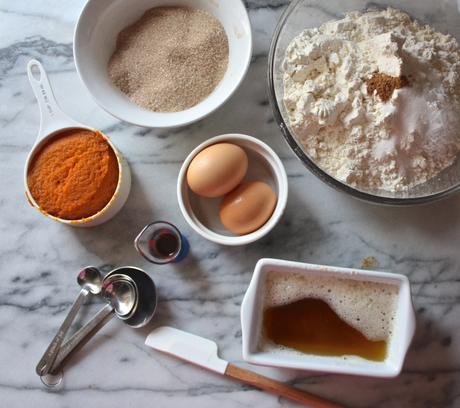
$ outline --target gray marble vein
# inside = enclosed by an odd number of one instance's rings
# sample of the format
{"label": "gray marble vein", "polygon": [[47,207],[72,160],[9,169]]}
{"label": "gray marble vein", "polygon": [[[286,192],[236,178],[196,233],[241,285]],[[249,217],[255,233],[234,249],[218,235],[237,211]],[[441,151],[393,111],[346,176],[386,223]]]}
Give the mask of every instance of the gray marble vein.
{"label": "gray marble vein", "polygon": [[[331,190],[304,169],[285,144],[270,112],[265,81],[268,48],[273,29],[288,0],[246,0],[254,32],[254,57],[246,79],[234,96],[221,108],[201,122],[176,130],[149,130],[121,123],[97,107],[77,76],[72,57],[72,32],[84,1],[63,0],[19,1],[0,0],[0,266],[2,281],[0,288],[0,406],[9,408],[149,406],[162,407],[292,407],[293,403],[193,367],[144,347],[145,336],[155,325],[168,324],[216,340],[223,358],[242,365],[239,308],[256,261],[264,256],[357,268],[368,255],[377,258],[377,269],[406,274],[411,280],[418,327],[401,376],[387,380],[257,368],[258,371],[353,407],[460,407],[460,195],[429,206],[402,209],[384,208],[362,203]],[[93,229],[74,229],[48,221],[26,203],[22,181],[24,161],[38,130],[38,110],[24,70],[30,58],[40,58],[48,72],[59,103],[69,116],[105,131],[130,161],[133,177],[132,191],[125,207],[112,221]],[[228,132],[252,134],[269,143],[283,159],[289,178],[290,196],[285,216],[273,232],[260,241],[243,248],[227,248],[204,241],[185,224],[175,199],[176,179],[182,161],[196,145],[212,136]],[[91,263],[107,272],[117,265],[136,265],[148,271],[158,285],[160,299],[156,319],[148,328],[133,330],[114,319],[67,365],[63,389],[55,394],[44,389],[33,369],[77,294],[76,271]],[[174,221],[189,238],[192,250],[186,261],[175,266],[154,267],[138,256],[131,242],[143,225],[158,218]],[[444,0],[436,2],[436,13],[429,13],[428,1],[406,0],[408,8],[435,22],[450,3]],[[76,322],[77,329],[101,306],[98,301],[87,304]],[[321,12],[335,16],[333,0],[314,3]]]}

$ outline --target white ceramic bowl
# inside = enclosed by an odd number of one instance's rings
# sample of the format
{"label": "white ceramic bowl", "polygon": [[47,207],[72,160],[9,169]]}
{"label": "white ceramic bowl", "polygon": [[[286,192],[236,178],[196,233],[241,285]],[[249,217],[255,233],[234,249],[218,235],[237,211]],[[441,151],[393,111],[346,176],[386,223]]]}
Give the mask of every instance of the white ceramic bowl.
{"label": "white ceramic bowl", "polygon": [[[375,377],[395,377],[400,373],[406,353],[412,340],[415,330],[415,314],[411,300],[410,283],[406,276],[397,274],[317,265],[272,259],[261,259],[257,264],[251,281],[243,300],[241,308],[242,340],[242,349],[243,357],[247,362],[259,365],[271,366],[313,371],[370,376]],[[362,281],[367,281],[393,284],[399,286],[399,293],[393,328],[386,359],[380,363],[348,355],[346,360],[341,357],[322,356],[292,352],[288,350],[272,352],[259,350],[258,346],[261,336],[263,311],[264,284],[267,274],[272,271],[301,273],[306,275],[336,277]]]}
{"label": "white ceramic bowl", "polygon": [[[288,185],[287,176],[283,164],[277,155],[269,146],[258,139],[250,136],[239,134],[228,134],[214,137],[197,146],[188,156],[180,169],[177,186],[177,193],[180,210],[188,223],[195,231],[203,237],[213,242],[224,245],[233,246],[244,245],[255,241],[266,235],[277,223],[281,217],[286,207],[288,192]],[[189,165],[195,156],[206,147],[221,142],[226,142],[235,144],[243,148],[247,154],[249,160],[247,173],[243,181],[263,181],[270,185],[277,195],[277,202],[274,212],[266,223],[256,231],[245,235],[237,236],[225,229],[219,218],[219,205],[221,198],[212,199],[198,196],[189,189],[186,179],[186,175]]]}
{"label": "white ceramic bowl", "polygon": [[[76,68],[81,79],[97,103],[110,114],[122,120],[139,126],[161,128],[185,125],[201,119],[216,109],[226,101],[238,87],[245,75],[250,62],[252,51],[252,39],[250,23],[242,0],[89,0],[84,7],[77,23],[74,38],[74,53]],[[180,112],[168,113],[152,112],[136,105],[114,85],[108,75],[107,64],[115,48],[116,40],[120,31],[140,18],[147,9],[161,6],[186,6],[205,10],[219,19],[225,29],[229,43],[229,63],[224,77],[213,92],[204,100],[192,108]]]}
{"label": "white ceramic bowl", "polygon": [[117,157],[119,174],[118,182],[113,196],[104,208],[92,216],[76,220],[69,220],[56,217],[43,211],[33,197],[29,189],[27,178],[28,170],[32,159],[45,143],[63,131],[74,129],[84,129],[93,131],[97,130],[77,122],[65,114],[59,107],[53,93],[52,89],[45,71],[42,65],[37,60],[32,60],[28,63],[27,70],[29,80],[37,100],[40,112],[40,127],[37,138],[26,160],[24,171],[24,185],[29,203],[47,217],[67,225],[78,227],[90,227],[102,224],[110,219],[121,210],[127,199],[130,191],[131,183],[131,175],[129,166],[126,160],[120,152],[113,144],[107,136],[103,136]]}

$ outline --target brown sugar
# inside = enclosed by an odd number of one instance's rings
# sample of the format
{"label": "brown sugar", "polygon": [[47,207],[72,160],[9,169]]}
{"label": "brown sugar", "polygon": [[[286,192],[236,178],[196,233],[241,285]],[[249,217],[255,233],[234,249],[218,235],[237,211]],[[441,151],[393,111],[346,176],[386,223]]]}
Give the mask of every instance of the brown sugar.
{"label": "brown sugar", "polygon": [[59,133],[42,147],[34,157],[29,167],[27,180],[30,192],[42,211],[62,219],[76,220],[88,217],[95,214],[104,208],[113,196],[118,183],[119,173],[117,158],[113,150],[104,137],[100,133],[82,129],[75,129]]}
{"label": "brown sugar", "polygon": [[380,73],[376,72],[378,73],[374,73],[372,77],[366,81],[367,85],[367,92],[370,96],[376,91],[378,95],[383,102],[387,102],[391,97],[395,89],[398,89],[408,85],[408,81],[405,76],[395,77]]}
{"label": "brown sugar", "polygon": [[228,66],[229,47],[226,32],[219,20],[204,10],[182,7],[156,7],[146,11],[141,18],[120,32],[117,38],[116,48],[108,63],[108,73],[115,85],[135,103],[144,108],[157,112],[176,112],[191,108],[206,98],[217,86],[223,78]]}

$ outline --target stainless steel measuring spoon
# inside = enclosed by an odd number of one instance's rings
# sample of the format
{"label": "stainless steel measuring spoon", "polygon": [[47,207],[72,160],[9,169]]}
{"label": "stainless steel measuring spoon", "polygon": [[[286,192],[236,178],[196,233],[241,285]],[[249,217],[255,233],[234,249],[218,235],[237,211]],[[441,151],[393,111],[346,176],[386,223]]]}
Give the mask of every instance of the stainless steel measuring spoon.
{"label": "stainless steel measuring spoon", "polygon": [[64,321],[42,357],[36,367],[36,373],[41,376],[47,375],[51,370],[54,362],[59,352],[60,347],[68,331],[78,312],[86,297],[90,293],[97,294],[101,291],[103,278],[101,273],[97,268],[89,266],[81,270],[78,275],[77,280],[82,289],[77,297]]}
{"label": "stainless steel measuring spoon", "polygon": [[139,295],[137,287],[134,281],[127,276],[121,275],[113,275],[108,279],[104,279],[102,287],[102,293],[104,297],[108,302],[91,320],[80,329],[61,347],[55,361],[49,373],[55,373],[62,365],[65,359],[75,350],[83,345],[116,315],[122,320],[130,318],[137,309]]}
{"label": "stainless steel measuring spoon", "polygon": [[[104,279],[104,283],[116,277],[116,275],[121,275],[125,278],[129,278],[133,280],[138,290],[138,304],[133,309],[132,313],[128,314],[123,321],[131,327],[136,328],[142,327],[148,324],[155,314],[157,303],[157,293],[155,284],[149,275],[141,269],[130,266],[126,266],[115,269],[107,274]],[[63,344],[49,375],[45,377],[41,377],[42,382],[51,389],[56,389],[62,381],[63,377],[63,367],[66,360],[70,357],[83,346],[114,316],[114,312],[111,306],[106,305],[84,326],[79,330],[68,340]]]}

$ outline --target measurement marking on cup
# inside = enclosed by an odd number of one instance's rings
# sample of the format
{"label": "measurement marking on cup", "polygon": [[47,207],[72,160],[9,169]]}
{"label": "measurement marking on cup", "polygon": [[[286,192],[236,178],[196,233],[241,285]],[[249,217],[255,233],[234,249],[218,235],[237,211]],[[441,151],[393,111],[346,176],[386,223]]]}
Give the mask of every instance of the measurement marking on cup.
{"label": "measurement marking on cup", "polygon": [[54,116],[54,112],[49,101],[49,98],[43,84],[40,84],[40,87],[41,93],[44,99],[48,113],[52,116]]}

